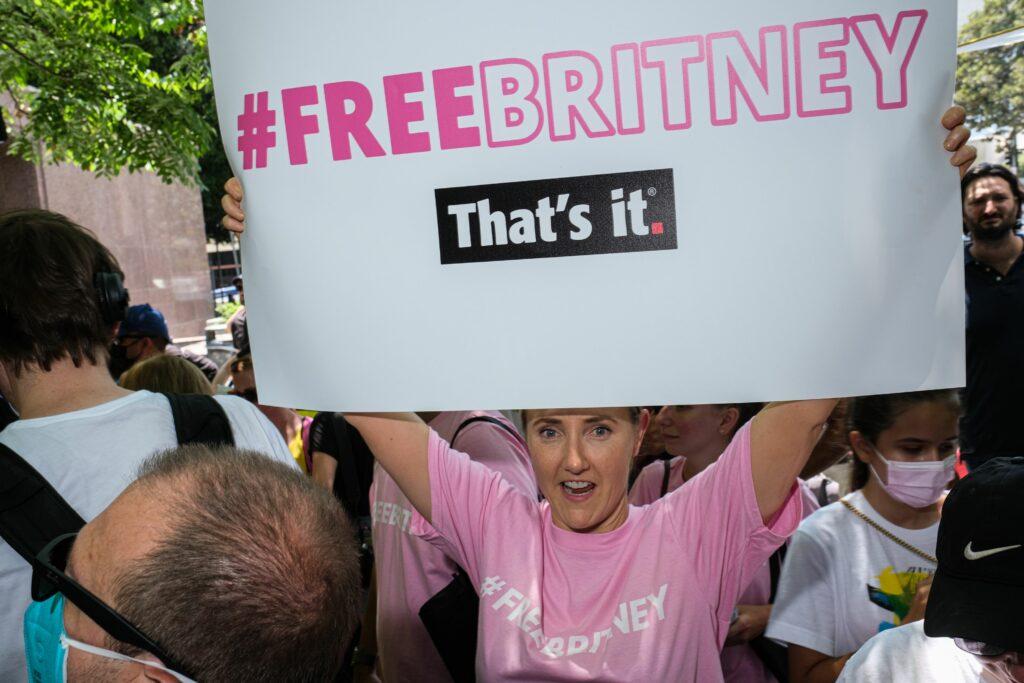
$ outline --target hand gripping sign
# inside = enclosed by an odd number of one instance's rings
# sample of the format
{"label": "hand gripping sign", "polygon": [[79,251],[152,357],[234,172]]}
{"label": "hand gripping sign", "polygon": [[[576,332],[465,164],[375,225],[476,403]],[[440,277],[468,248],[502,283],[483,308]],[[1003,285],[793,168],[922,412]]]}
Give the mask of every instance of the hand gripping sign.
{"label": "hand gripping sign", "polygon": [[234,167],[245,185],[248,230],[244,238],[249,315],[262,395],[272,403],[323,409],[380,410],[625,405],[795,399],[957,386],[963,383],[963,311],[957,180],[942,150],[939,117],[951,99],[955,56],[955,6],[952,0],[792,0],[776,3],[635,0],[629,3],[524,0],[514,5],[463,1],[358,3],[310,0],[298,6],[251,0],[241,12],[228,0],[207,0],[206,8],[221,128]]}

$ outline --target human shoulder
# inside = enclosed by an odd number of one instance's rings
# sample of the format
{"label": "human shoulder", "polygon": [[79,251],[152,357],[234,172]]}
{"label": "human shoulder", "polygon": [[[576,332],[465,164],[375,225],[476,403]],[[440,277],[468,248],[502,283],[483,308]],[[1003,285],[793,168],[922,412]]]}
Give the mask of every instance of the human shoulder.
{"label": "human shoulder", "polygon": [[131,410],[133,419],[142,416],[143,411],[154,410],[158,412],[167,405],[165,399],[159,394],[144,390],[139,390],[119,398],[82,409],[36,418],[20,419],[12,423],[0,433],[0,442],[21,436],[36,433],[41,429],[50,435],[66,426],[86,426],[93,422],[125,419],[118,414]]}
{"label": "human shoulder", "polygon": [[906,625],[886,630],[868,640],[847,663],[839,681],[848,683],[859,682],[903,681],[911,683],[918,681],[932,681],[936,675],[948,676],[948,680],[977,681],[982,671],[980,661],[959,649],[950,638],[930,638],[923,631],[923,621],[919,620]]}
{"label": "human shoulder", "polygon": [[212,398],[222,407],[231,425],[235,446],[261,452],[275,459],[295,465],[295,460],[288,449],[281,434],[256,406],[238,396],[224,395],[216,395]]}
{"label": "human shoulder", "polygon": [[463,450],[458,447],[466,438],[489,440],[499,443],[510,441],[520,443],[524,440],[519,429],[506,417],[498,411],[458,411],[442,412],[429,423],[430,427],[458,450]]}
{"label": "human shoulder", "polygon": [[679,488],[683,484],[681,469],[685,461],[684,457],[678,456],[668,460],[658,459],[644,466],[638,474],[630,489],[629,495],[630,503],[639,506],[653,504],[663,497],[662,490],[667,468],[669,478],[666,494],[670,493]]}
{"label": "human shoulder", "polygon": [[822,543],[830,543],[842,541],[853,519],[853,515],[843,502],[844,501],[851,503],[856,507],[864,507],[858,504],[863,500],[863,495],[859,492],[854,492],[844,497],[839,501],[820,508],[804,519],[799,528],[799,532],[806,536],[809,536]]}

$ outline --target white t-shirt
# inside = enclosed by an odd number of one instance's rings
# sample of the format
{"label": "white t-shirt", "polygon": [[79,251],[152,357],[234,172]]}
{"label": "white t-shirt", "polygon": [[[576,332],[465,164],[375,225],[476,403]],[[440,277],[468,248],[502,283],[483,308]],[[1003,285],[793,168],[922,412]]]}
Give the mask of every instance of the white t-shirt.
{"label": "white t-shirt", "polygon": [[[935,573],[935,564],[901,547],[837,502],[819,510],[803,521],[791,540],[767,632],[768,637],[802,646],[836,658],[854,652],[875,634],[901,624],[911,605],[919,581]],[[862,492],[857,491],[844,498],[886,530],[933,557],[939,524],[918,530],[903,529],[889,523],[870,506]]]}
{"label": "white t-shirt", "polygon": [[[139,391],[129,396],[86,409],[47,417],[16,421],[0,432],[0,442],[15,451],[38,471],[86,521],[93,519],[113,501],[135,478],[137,468],[149,455],[178,445],[171,411],[165,396],[147,391]],[[23,641],[22,619],[30,600],[31,569],[28,564],[0,539],[0,682],[19,683],[27,680]],[[236,446],[261,452],[292,466],[296,465],[280,434],[256,407],[240,398],[219,396],[214,398],[224,409],[230,422]]]}
{"label": "white t-shirt", "polygon": [[951,638],[931,638],[924,634],[923,621],[919,620],[907,625],[886,631],[871,638],[846,664],[836,683],[976,683],[996,680],[985,676],[982,664],[978,658],[958,648]]}

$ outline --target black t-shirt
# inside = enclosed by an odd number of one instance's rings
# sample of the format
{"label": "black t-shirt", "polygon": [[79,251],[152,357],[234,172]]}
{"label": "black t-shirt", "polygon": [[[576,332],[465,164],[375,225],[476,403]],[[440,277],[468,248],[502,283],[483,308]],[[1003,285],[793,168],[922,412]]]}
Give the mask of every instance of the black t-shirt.
{"label": "black t-shirt", "polygon": [[986,458],[1007,455],[1024,455],[1024,255],[1018,258],[1004,277],[997,270],[973,259],[968,243],[965,248],[967,382],[961,431],[961,450],[976,465]]}

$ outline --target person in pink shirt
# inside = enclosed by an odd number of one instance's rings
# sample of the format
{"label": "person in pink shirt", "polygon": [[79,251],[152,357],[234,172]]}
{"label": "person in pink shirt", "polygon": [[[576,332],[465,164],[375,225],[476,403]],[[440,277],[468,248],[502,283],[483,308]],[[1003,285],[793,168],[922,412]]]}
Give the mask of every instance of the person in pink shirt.
{"label": "person in pink shirt", "polygon": [[[374,482],[370,491],[377,587],[376,619],[377,671],[381,679],[390,683],[404,681],[428,683],[452,680],[419,616],[419,610],[427,600],[445,588],[458,570],[457,562],[440,549],[411,533],[412,505],[386,471],[378,463],[374,472]],[[525,442],[511,422],[495,410],[468,412],[446,412],[420,415],[441,438],[452,443],[473,460],[500,474],[504,480],[528,497],[537,498],[537,490]]]}
{"label": "person in pink shirt", "polygon": [[[691,405],[663,406],[655,419],[661,428],[666,450],[674,458],[653,463],[642,470],[630,491],[630,504],[648,505],[678,488],[712,465],[720,458],[737,431],[753,417],[764,404],[745,404]],[[771,608],[772,588],[772,571],[767,561],[739,595],[721,657],[723,680],[741,683],[775,683],[771,670],[751,645],[752,641],[758,642],[767,626]],[[776,659],[781,666],[785,666],[784,651],[780,651]],[[803,516],[809,514],[806,497],[804,499]],[[782,562],[773,555],[771,561]]]}
{"label": "person in pink shirt", "polygon": [[737,435],[717,464],[668,497],[642,509],[627,505],[626,476],[646,426],[647,414],[625,408],[527,411],[525,433],[543,502],[519,492],[498,474],[456,452],[414,415],[348,415],[379,460],[416,508],[409,528],[439,546],[465,568],[480,597],[477,673],[484,679],[571,680],[722,680],[720,653],[739,592],[800,521],[801,503],[793,483],[832,408],[832,400],[774,404]]}
{"label": "person in pink shirt", "polygon": [[[646,505],[675,490],[717,461],[733,436],[763,404],[720,404],[713,405],[663,406],[657,416],[667,452],[674,457],[670,460],[653,463],[642,470],[630,490],[630,502],[635,505]],[[740,683],[775,682],[774,670],[784,672],[786,668],[785,651],[761,639],[767,626],[784,554],[780,549],[762,567],[740,596],[722,655],[722,667],[725,680]],[[845,426],[845,401],[840,401],[829,417],[826,431],[813,450],[799,480],[804,519],[820,507],[817,498],[802,480],[805,475],[818,473],[845,453],[845,448],[836,448],[837,435]]]}
{"label": "person in pink shirt", "polygon": [[643,468],[630,488],[629,501],[636,506],[649,504],[672,491],[716,461],[737,432],[764,405],[759,403],[744,404],[694,405],[663,406],[658,412],[655,421],[660,428],[665,452],[674,457],[669,460],[658,460]]}
{"label": "person in pink shirt", "polygon": [[[801,505],[795,482],[837,401],[824,399],[770,404],[738,432],[717,463],[674,492],[646,507],[629,506],[627,487],[629,466],[639,449],[649,415],[627,408],[528,410],[524,432],[543,501],[524,495],[492,470],[453,449],[414,414],[381,413],[349,414],[348,418],[415,509],[409,528],[444,549],[464,568],[480,594],[477,675],[484,680],[643,680],[722,681],[720,655],[739,594],[800,521]],[[973,159],[961,109],[952,109],[942,121],[950,133],[944,144],[962,173]],[[242,230],[241,187],[235,180],[224,203],[231,219],[224,226]]]}

